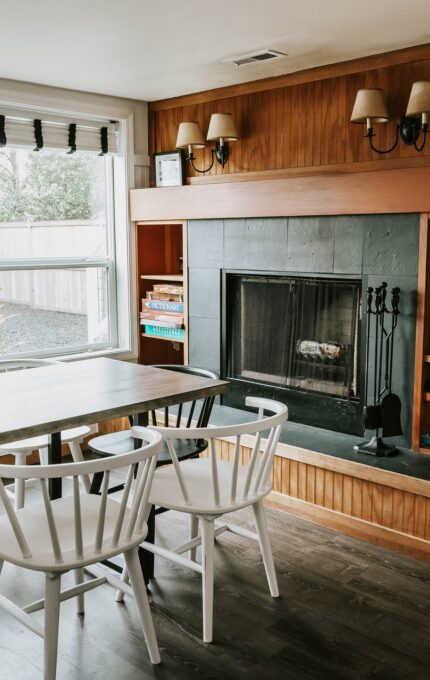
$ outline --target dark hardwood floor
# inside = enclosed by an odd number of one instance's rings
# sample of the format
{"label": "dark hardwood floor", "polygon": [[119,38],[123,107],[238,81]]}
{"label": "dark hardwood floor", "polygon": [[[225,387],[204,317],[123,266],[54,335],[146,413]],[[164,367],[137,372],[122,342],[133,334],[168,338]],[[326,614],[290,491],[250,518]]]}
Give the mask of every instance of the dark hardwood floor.
{"label": "dark hardwood floor", "polygon": [[[160,559],[156,563],[157,580],[151,583],[153,613],[162,659],[162,666],[152,668],[143,643],[134,605],[128,598],[123,606],[114,603],[114,589],[104,586],[86,594],[86,617],[76,617],[74,600],[64,603],[61,608],[58,680],[135,680],[146,678],[165,680],[255,680],[259,679],[312,680],[427,680],[430,676],[430,567],[276,511],[267,510],[281,593],[278,600],[270,598],[257,545],[231,534],[220,536],[216,553],[216,586],[215,590],[214,643],[208,646],[201,641],[200,576]],[[0,609],[0,678],[11,680],[39,680],[42,667],[42,641]],[[23,604],[40,596],[42,581],[40,575],[20,570],[6,564],[0,580],[0,591]],[[187,520],[176,513],[166,513],[158,518],[159,542],[181,542],[187,531]],[[238,523],[251,527],[251,514],[243,510]]]}

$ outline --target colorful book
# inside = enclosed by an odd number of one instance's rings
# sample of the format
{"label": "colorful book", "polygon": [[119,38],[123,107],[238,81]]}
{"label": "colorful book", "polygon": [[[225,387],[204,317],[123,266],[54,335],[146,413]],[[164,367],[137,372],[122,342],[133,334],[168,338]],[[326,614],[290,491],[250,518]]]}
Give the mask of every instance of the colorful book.
{"label": "colorful book", "polygon": [[172,293],[156,291],[146,291],[147,298],[151,300],[163,300],[179,302],[183,302],[183,294],[177,293]]}
{"label": "colorful book", "polygon": [[153,289],[154,292],[166,293],[171,294],[178,294],[183,295],[184,290],[183,286],[177,286],[169,284],[154,284]]}
{"label": "colorful book", "polygon": [[140,318],[146,320],[150,322],[165,322],[177,324],[180,326],[184,324],[184,317],[182,314],[172,313],[174,312],[166,313],[162,313],[155,311],[142,311],[140,314]]}
{"label": "colorful book", "polygon": [[176,313],[184,313],[184,306],[183,302],[170,301],[162,300],[153,300],[144,298],[142,301],[142,312],[148,309]]}
{"label": "colorful book", "polygon": [[[151,323],[148,325],[156,325],[160,327],[175,329],[180,329],[184,327],[184,324],[181,322],[177,323],[174,321],[162,321],[158,320]],[[146,325],[148,324],[148,320],[142,319],[141,320],[141,325]]]}
{"label": "colorful book", "polygon": [[151,325],[145,325],[144,329],[146,334],[150,336],[157,336],[176,341],[185,339],[185,329],[178,329],[166,328],[161,326]]}

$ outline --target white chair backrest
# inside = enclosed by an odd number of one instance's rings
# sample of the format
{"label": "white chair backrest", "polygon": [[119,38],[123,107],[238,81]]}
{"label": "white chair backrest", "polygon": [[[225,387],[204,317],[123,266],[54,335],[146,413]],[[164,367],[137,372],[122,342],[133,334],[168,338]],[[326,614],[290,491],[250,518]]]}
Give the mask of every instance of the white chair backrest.
{"label": "white chair backrest", "polygon": [[35,368],[46,366],[53,365],[60,363],[60,362],[55,360],[49,359],[17,359],[15,360],[0,360],[0,373],[5,372]]}
{"label": "white chair backrest", "polygon": [[[37,561],[37,536],[26,535],[20,521],[20,513],[32,511],[28,510],[15,511],[5,489],[3,479],[15,477],[21,479],[38,479],[44,506],[52,547],[53,564],[61,564],[64,560],[61,538],[61,528],[55,518],[55,501],[50,501],[47,480],[58,478],[72,477],[73,491],[74,555],[68,554],[68,561],[88,560],[95,556],[103,557],[103,553],[109,554],[121,543],[122,547],[129,542],[134,543],[142,532],[150,510],[148,499],[158,454],[162,447],[162,438],[159,433],[140,427],[133,427],[131,435],[141,441],[142,445],[137,449],[128,453],[85,462],[35,466],[0,465],[0,497],[23,558]],[[104,473],[101,495],[89,497],[98,504],[97,518],[92,537],[88,538],[88,527],[85,523],[86,555],[83,554],[83,525],[86,517],[81,515],[82,500],[88,500],[88,495],[84,493],[87,499],[81,499],[81,486],[78,478],[97,473]],[[125,476],[124,489],[116,496],[114,528],[106,539],[104,535],[110,471],[123,469]],[[129,508],[128,503],[132,482],[134,489],[132,500]]]}
{"label": "white chair backrest", "polygon": [[[232,437],[235,444],[231,470],[229,497],[229,504],[241,504],[266,491],[270,488],[270,479],[274,457],[282,426],[288,417],[288,409],[285,404],[268,399],[252,397],[246,397],[246,405],[258,409],[258,420],[241,424],[221,427],[192,428],[188,429],[178,428],[154,428],[163,435],[166,441],[185,503],[190,503],[190,494],[175,449],[175,440],[184,439],[208,440],[208,446],[211,468],[214,510],[221,505],[221,495],[225,498],[225,493],[221,494],[218,474],[218,462],[216,454],[216,440],[221,438]],[[238,482],[241,448],[241,439],[242,435],[255,435],[255,440],[249,461],[246,466],[246,473],[239,488]],[[264,447],[262,447],[262,438],[266,434]],[[265,417],[265,410],[273,415]]]}

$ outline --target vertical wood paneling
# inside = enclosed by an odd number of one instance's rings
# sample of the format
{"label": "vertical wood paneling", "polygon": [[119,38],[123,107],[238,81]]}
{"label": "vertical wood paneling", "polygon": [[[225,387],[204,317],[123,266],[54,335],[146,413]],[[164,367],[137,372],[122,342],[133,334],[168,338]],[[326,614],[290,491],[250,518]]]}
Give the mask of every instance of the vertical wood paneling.
{"label": "vertical wood paneling", "polygon": [[316,468],[312,465],[307,466],[306,489],[306,499],[308,502],[315,503],[315,496],[316,474]]}
{"label": "vertical wood paneling", "polygon": [[343,508],[343,475],[340,473],[334,473],[334,479],[333,502],[333,509],[337,511],[342,512]]}
{"label": "vertical wood paneling", "polygon": [[352,477],[344,475],[343,478],[343,505],[342,509],[345,514],[352,515],[352,485],[353,487],[352,481],[353,481]]}
{"label": "vertical wood paneling", "polygon": [[324,499],[324,506],[330,509],[333,509],[334,495],[334,473],[331,471],[325,469],[324,490],[325,488]]}
{"label": "vertical wood paneling", "polygon": [[320,468],[316,468],[315,491],[315,503],[318,505],[324,505],[325,489],[325,477],[324,470]]}
{"label": "vertical wood paneling", "polygon": [[363,481],[362,490],[362,508],[361,519],[368,521],[372,521],[372,486],[371,482],[367,481]]}
{"label": "vertical wood paneling", "polygon": [[[278,493],[288,495],[318,506],[336,511],[346,516],[357,518],[422,539],[430,541],[430,498],[407,492],[377,483],[279,456],[275,456],[273,468],[273,490]],[[233,460],[235,444],[225,441],[216,441],[217,456],[224,461]],[[124,418],[103,424],[101,431],[113,431],[126,428],[128,424]],[[241,446],[240,465],[247,465],[252,452],[250,448]],[[206,457],[209,453],[205,451],[202,455]]]}
{"label": "vertical wood paneling", "polygon": [[[375,125],[375,145],[384,149],[391,145],[395,137],[396,123],[406,108],[411,85],[416,80],[430,80],[430,58],[412,62],[345,75],[259,92],[228,97],[203,103],[196,103],[163,110],[149,111],[149,138],[150,152],[174,150],[178,124],[183,120],[197,120],[206,134],[211,113],[218,111],[232,112],[239,131],[240,139],[231,145],[231,157],[224,171],[217,162],[208,175],[227,175],[237,173],[349,163],[358,163],[369,160],[408,158],[430,153],[430,146],[421,155],[412,147],[401,143],[390,154],[383,156],[372,151],[364,137],[364,126],[351,124],[350,117],[357,90],[364,87],[381,87],[385,92],[391,121],[384,125]],[[196,151],[198,167],[207,166],[212,158],[209,146],[203,151]],[[188,175],[196,175],[188,166]]]}
{"label": "vertical wood paneling", "polygon": [[404,497],[403,527],[402,531],[409,534],[413,534],[414,528],[415,497],[413,494],[405,492]]}
{"label": "vertical wood paneling", "polygon": [[302,499],[302,500],[306,500],[307,490],[307,470],[308,466],[304,463],[299,463],[298,478],[298,497]]}
{"label": "vertical wood paneling", "polygon": [[299,482],[298,475],[298,466],[299,464],[295,461],[291,460],[289,468],[289,489],[288,493],[293,497],[298,497]]}
{"label": "vertical wood paneling", "polygon": [[282,474],[281,479],[281,492],[287,495],[289,494],[290,486],[290,462],[287,458],[282,458],[281,471]]}
{"label": "vertical wood paneling", "polygon": [[352,478],[352,505],[351,512],[352,516],[359,517],[361,518],[362,514],[362,496],[363,484],[362,480],[356,478]]}
{"label": "vertical wood paneling", "polygon": [[393,492],[393,505],[392,528],[398,531],[402,531],[403,527],[404,496],[404,492],[400,490],[394,489]]}

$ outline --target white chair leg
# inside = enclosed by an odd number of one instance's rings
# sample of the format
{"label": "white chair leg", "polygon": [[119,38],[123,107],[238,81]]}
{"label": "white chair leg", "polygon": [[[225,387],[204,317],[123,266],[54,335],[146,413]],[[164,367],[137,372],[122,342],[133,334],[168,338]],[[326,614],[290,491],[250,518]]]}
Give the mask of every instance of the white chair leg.
{"label": "white chair leg", "polygon": [[[15,490],[15,510],[23,508],[25,503],[25,479],[15,479],[14,492]],[[15,452],[15,465],[26,465],[26,454],[22,452]]]}
{"label": "white chair leg", "polygon": [[[128,572],[126,567],[124,567],[121,574],[121,581],[127,584],[129,584],[129,579]],[[115,599],[116,602],[120,603],[124,601],[124,592],[120,590],[117,590],[116,594]]]}
{"label": "white chair leg", "polygon": [[[68,445],[74,462],[80,462],[84,461],[84,459],[80,445],[77,441],[72,441],[68,443]],[[91,485],[90,479],[89,479],[88,475],[83,475],[85,476],[81,476],[81,482],[86,492],[89,493]]]}
{"label": "white chair leg", "polygon": [[161,660],[160,656],[151,613],[142,572],[138,555],[138,547],[124,553],[125,560],[141,622],[150,658],[153,664],[159,664]]}
{"label": "white chair leg", "polygon": [[[198,536],[198,517],[192,514],[190,516],[190,541]],[[195,547],[190,549],[189,554],[190,560],[196,561],[197,551],[197,547]]]}
{"label": "white chair leg", "polygon": [[57,573],[46,573],[45,578],[45,615],[44,638],[44,680],[56,680],[56,675],[58,639],[60,600],[61,574]]}
{"label": "white chair leg", "polygon": [[39,449],[39,456],[40,464],[43,465],[47,465],[49,464],[48,457],[48,447],[44,447]]}
{"label": "white chair leg", "polygon": [[201,525],[202,541],[201,545],[202,551],[202,565],[203,569],[202,580],[203,627],[203,641],[208,643],[213,641],[213,602],[214,580],[214,524],[212,520],[205,519],[201,518]]}
{"label": "white chair leg", "polygon": [[[85,596],[83,592],[76,597],[77,613],[79,615],[83,615],[85,612]],[[74,571],[74,575],[75,585],[79,585],[84,582],[84,568],[79,568]]]}
{"label": "white chair leg", "polygon": [[264,509],[261,501],[252,505],[252,508],[262,556],[270,591],[272,597],[279,597],[279,592],[271,547],[270,544]]}

